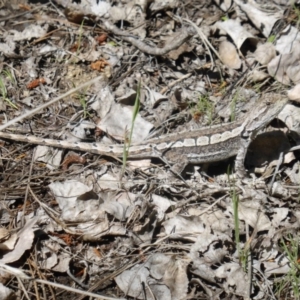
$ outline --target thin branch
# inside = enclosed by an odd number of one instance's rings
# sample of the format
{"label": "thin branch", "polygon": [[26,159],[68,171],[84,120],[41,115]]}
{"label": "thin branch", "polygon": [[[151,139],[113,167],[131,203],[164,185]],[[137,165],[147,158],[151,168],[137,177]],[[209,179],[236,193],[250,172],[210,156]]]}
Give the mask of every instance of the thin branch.
{"label": "thin branch", "polygon": [[182,28],[180,32],[178,32],[178,38],[173,38],[171,42],[167,44],[163,48],[159,48],[155,45],[156,46],[149,46],[144,42],[136,38],[129,34],[127,34],[109,21],[106,20],[101,23],[104,25],[105,29],[118,36],[122,36],[123,40],[128,42],[143,52],[149,54],[149,55],[160,56],[164,55],[173,50],[178,48],[185,42],[195,35],[195,30],[191,27],[186,27]]}
{"label": "thin branch", "polygon": [[43,104],[32,110],[27,112],[24,114],[11,120],[3,125],[0,126],[0,131],[2,131],[6,128],[32,115],[45,108],[46,108],[62,99],[78,91],[79,90],[84,88],[97,82],[98,81],[103,80],[101,81],[105,82],[105,76],[101,75],[86,82],[77,87],[70,90],[62,95],[59,96],[48,102]]}

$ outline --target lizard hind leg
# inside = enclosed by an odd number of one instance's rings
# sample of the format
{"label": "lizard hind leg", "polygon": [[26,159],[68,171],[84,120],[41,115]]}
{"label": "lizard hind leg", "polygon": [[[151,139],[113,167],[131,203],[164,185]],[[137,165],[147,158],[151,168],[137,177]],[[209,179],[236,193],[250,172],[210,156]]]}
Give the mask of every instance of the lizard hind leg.
{"label": "lizard hind leg", "polygon": [[182,155],[175,164],[171,165],[165,158],[161,156],[159,157],[166,165],[170,167],[171,178],[172,177],[176,177],[180,179],[188,186],[187,182],[185,180],[182,176],[181,174],[189,162],[189,161],[186,155]]}
{"label": "lizard hind leg", "polygon": [[188,165],[189,161],[187,157],[188,156],[182,155],[184,156],[181,156],[179,160],[174,164],[173,165],[170,169],[172,173],[177,175],[182,173],[186,166]]}

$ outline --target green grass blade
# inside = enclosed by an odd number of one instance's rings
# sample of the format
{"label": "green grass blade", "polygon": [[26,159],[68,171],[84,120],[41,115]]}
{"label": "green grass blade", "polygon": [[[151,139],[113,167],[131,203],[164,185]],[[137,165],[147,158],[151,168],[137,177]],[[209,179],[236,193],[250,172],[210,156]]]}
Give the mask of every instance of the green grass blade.
{"label": "green grass blade", "polygon": [[123,176],[125,169],[128,157],[128,154],[131,143],[133,132],[135,121],[137,116],[139,112],[140,106],[140,99],[141,85],[141,81],[140,81],[137,88],[137,92],[134,106],[132,119],[130,131],[128,140],[125,138],[123,153],[123,165],[122,169],[121,176]]}

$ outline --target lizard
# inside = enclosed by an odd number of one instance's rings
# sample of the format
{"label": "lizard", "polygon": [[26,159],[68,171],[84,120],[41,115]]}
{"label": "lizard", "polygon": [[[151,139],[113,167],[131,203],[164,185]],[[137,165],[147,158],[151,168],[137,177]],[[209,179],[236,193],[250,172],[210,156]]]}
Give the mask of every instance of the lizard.
{"label": "lizard", "polygon": [[[187,163],[198,164],[209,163],[224,160],[236,156],[235,166],[237,170],[241,170],[240,174],[244,172],[244,161],[249,144],[256,136],[260,130],[268,125],[279,113],[288,101],[287,97],[276,93],[269,93],[261,96],[255,103],[252,109],[240,119],[233,122],[186,131],[166,135],[130,145],[128,153],[128,158],[138,158],[157,157],[171,164],[176,164],[182,162],[185,166]],[[42,138],[31,135],[23,135],[4,132],[0,130],[0,138],[26,143],[50,146],[60,148],[92,153],[107,156],[118,157],[122,157],[124,152],[124,145],[105,145],[98,142],[92,143]]]}

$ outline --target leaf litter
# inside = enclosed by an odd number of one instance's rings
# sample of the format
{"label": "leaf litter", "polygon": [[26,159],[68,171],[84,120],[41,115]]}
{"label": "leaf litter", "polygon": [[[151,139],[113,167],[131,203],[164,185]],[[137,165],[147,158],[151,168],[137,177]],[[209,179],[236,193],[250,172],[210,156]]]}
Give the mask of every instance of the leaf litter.
{"label": "leaf litter", "polygon": [[45,4],[22,1],[1,1],[0,6],[0,90],[1,128],[16,133],[73,141],[97,142],[109,145],[125,142],[129,140],[136,96],[140,94],[140,109],[133,126],[132,142],[144,141],[148,138],[230,121],[248,113],[259,94],[270,91],[289,95],[291,101],[278,116],[250,145],[245,162],[248,174],[242,181],[234,177],[233,159],[202,166],[188,166],[181,174],[184,182],[170,173],[169,166],[156,159],[129,160],[122,174],[122,160],[109,156],[101,157],[76,151],[24,144],[14,141],[1,140],[1,169],[0,294],[0,299],[68,299],[74,296],[78,299],[258,299],[300,299],[299,266],[299,150],[289,152],[291,148],[299,145],[299,2],[288,3],[284,1],[192,1],[185,3],[181,1],[78,1],[58,0]]}

